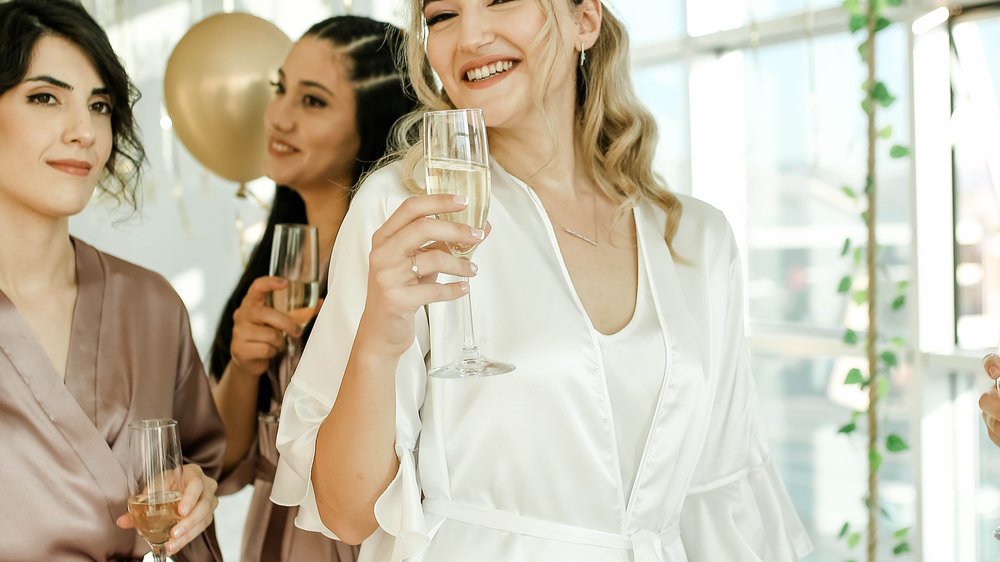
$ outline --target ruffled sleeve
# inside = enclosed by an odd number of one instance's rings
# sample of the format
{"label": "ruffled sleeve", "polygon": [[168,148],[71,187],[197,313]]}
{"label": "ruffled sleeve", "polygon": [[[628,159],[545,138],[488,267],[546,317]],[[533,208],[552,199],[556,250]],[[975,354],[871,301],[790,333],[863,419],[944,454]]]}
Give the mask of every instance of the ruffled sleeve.
{"label": "ruffled sleeve", "polygon": [[[383,169],[370,176],[356,195],[338,235],[330,266],[328,298],[321,310],[295,373],[284,396],[277,437],[277,446],[280,455],[270,500],[279,505],[300,507],[294,524],[301,528],[337,538],[321,521],[311,480],[312,467],[319,428],[335,402],[366,299],[368,263],[372,235],[408,195],[403,189],[398,164]],[[415,449],[420,430],[419,410],[423,402],[426,379],[425,356],[428,344],[427,318],[422,309],[415,317],[417,338],[400,359],[396,376],[396,451],[399,461],[398,473],[375,503],[375,514],[379,527],[362,545],[361,560],[401,560],[426,547],[430,539],[421,504],[421,492],[416,468]]]}
{"label": "ruffled sleeve", "polygon": [[713,280],[715,295],[727,294],[713,314],[712,341],[709,353],[715,396],[705,447],[681,513],[681,536],[690,561],[765,562],[795,562],[810,552],[812,545],[797,515],[768,450],[764,429],[757,416],[756,393],[751,373],[743,323],[742,268],[730,233],[731,252]]}

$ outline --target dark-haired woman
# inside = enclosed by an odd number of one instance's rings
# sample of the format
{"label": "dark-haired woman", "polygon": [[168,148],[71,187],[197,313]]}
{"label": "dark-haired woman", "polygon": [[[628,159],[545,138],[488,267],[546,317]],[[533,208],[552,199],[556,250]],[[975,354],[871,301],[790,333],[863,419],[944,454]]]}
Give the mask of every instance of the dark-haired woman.
{"label": "dark-haired woman", "polygon": [[144,158],[131,110],[137,94],[101,28],[77,3],[16,0],[0,4],[0,422],[0,473],[3,479],[0,519],[0,558],[3,562],[140,560],[149,547],[137,537],[127,508],[128,426],[133,421],[151,418],[176,418],[185,459],[181,521],[172,528],[167,550],[177,561],[221,560],[210,526],[217,501],[214,490],[226,443],[201,362],[192,340],[185,307],[166,281],[158,275],[108,255],[69,235],[68,218],[82,211],[99,183],[105,193],[133,202],[138,173]]}
{"label": "dark-haired woman", "polygon": [[222,493],[231,493],[252,482],[255,488],[244,536],[243,562],[300,560],[355,561],[358,549],[293,527],[296,510],[273,505],[268,499],[277,461],[274,439],[281,396],[276,396],[269,380],[278,380],[279,392],[286,386],[291,375],[284,366],[285,334],[297,339],[299,349],[310,328],[303,330],[289,316],[265,305],[266,294],[283,286],[283,280],[267,276],[270,250],[276,223],[306,223],[318,227],[321,256],[329,256],[358,179],[385,154],[387,137],[394,122],[413,108],[415,101],[407,92],[405,77],[395,67],[395,57],[403,41],[399,29],[364,17],[338,16],[313,25],[293,47],[278,73],[274,97],[266,112],[268,139],[266,174],[279,185],[265,232],[223,313],[210,360],[210,370],[219,381],[214,394],[226,427],[228,445],[224,464],[227,476],[222,483]]}

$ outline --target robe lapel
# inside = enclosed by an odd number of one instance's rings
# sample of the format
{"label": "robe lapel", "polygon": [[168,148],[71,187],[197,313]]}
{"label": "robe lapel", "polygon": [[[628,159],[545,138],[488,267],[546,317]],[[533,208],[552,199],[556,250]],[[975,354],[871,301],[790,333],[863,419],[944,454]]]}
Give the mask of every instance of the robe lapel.
{"label": "robe lapel", "polygon": [[[84,312],[75,311],[71,342],[83,342],[80,349],[71,349],[66,380],[75,375],[70,371],[79,361],[91,361],[90,374],[85,373],[81,379],[91,378],[88,384],[86,380],[74,382],[74,388],[82,392],[88,404],[82,405],[59,377],[47,355],[34,337],[28,325],[5,294],[0,290],[0,352],[6,356],[33,396],[38,406],[58,429],[104,496],[112,520],[126,511],[126,473],[93,421],[95,407],[94,375],[97,362],[87,358],[96,351],[96,334],[79,334],[78,330],[99,330],[98,324],[79,325],[77,321],[85,314],[93,313],[93,303],[82,303]],[[77,306],[79,310],[81,300],[98,292],[103,294],[103,278],[81,283]],[[87,245],[77,243],[77,251],[90,252],[94,260],[98,259],[95,251]],[[123,540],[132,541],[132,532],[122,531]]]}
{"label": "robe lapel", "polygon": [[75,241],[78,294],[74,313],[66,371],[65,385],[94,426],[98,428],[98,392],[97,367],[101,320],[104,297],[105,277],[97,253],[91,246]]}
{"label": "robe lapel", "polygon": [[[664,239],[665,215],[649,204],[642,204],[635,211],[636,230],[653,298],[653,304],[664,335],[664,343],[667,354],[666,372],[628,505],[625,526],[631,530],[653,530],[663,507],[663,489],[677,487],[676,476],[679,469],[676,460],[682,456],[683,443],[700,408],[705,388],[697,326],[693,317],[677,272],[677,267],[688,267],[674,262]],[[656,489],[651,493],[644,493],[643,489]],[[677,495],[682,499],[683,493],[679,490]],[[649,498],[661,498],[655,503]],[[668,501],[672,498],[668,489]]]}

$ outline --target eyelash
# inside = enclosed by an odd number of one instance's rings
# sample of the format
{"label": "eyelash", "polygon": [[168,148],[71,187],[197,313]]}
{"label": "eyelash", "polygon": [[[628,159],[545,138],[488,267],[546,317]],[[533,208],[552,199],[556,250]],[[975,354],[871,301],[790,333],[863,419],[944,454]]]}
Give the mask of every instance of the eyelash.
{"label": "eyelash", "polygon": [[[327,102],[315,96],[309,95],[304,95],[302,101],[303,105],[310,108],[323,108],[328,106]],[[284,84],[273,81],[269,83],[275,90],[275,95],[284,95],[285,93]]]}
{"label": "eyelash", "polygon": [[[443,12],[426,19],[426,26],[431,27],[438,23],[445,21],[456,15],[456,14],[449,12]],[[510,2],[515,0],[492,0],[487,6],[491,6]]]}
{"label": "eyelash", "polygon": [[[28,102],[32,104],[43,105],[55,105],[58,100],[56,98],[52,93],[38,93],[27,96]],[[102,115],[110,115],[113,109],[110,103],[103,101],[97,101],[89,105],[91,109]]]}

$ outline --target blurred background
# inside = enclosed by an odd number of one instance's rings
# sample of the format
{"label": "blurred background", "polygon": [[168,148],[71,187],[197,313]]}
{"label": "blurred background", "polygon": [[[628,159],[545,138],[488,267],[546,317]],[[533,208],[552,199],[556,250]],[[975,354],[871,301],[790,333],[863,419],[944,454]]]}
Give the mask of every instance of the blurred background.
{"label": "blurred background", "polygon": [[[748,330],[762,409],[786,485],[816,547],[808,562],[838,562],[863,555],[838,537],[844,524],[864,525],[867,460],[864,443],[836,432],[866,402],[855,387],[842,384],[850,368],[865,366],[862,347],[843,343],[845,327],[863,334],[868,325],[864,307],[837,289],[842,277],[853,272],[850,254],[841,256],[845,238],[863,241],[862,209],[842,188],[862,191],[865,176],[866,124],[860,106],[865,69],[838,0],[605,0],[631,29],[634,85],[659,123],[660,146],[655,166],[675,190],[702,198],[723,210],[735,229],[746,273]],[[988,384],[979,360],[1000,338],[1000,6],[909,0],[888,13],[892,24],[878,36],[878,75],[898,100],[880,114],[880,127],[892,127],[892,140],[880,143],[878,164],[880,260],[888,277],[905,282],[906,306],[896,312],[880,294],[881,329],[903,348],[882,410],[885,424],[910,444],[908,452],[888,456],[882,471],[882,495],[888,529],[908,528],[909,552],[890,555],[898,540],[884,538],[885,559],[936,562],[992,562],[1000,560],[1000,545],[991,532],[1000,522],[1000,450],[987,441],[975,401]],[[149,158],[142,211],[133,216],[97,202],[70,223],[72,232],[99,248],[164,274],[183,298],[191,314],[194,337],[205,358],[221,309],[261,228],[274,185],[264,178],[247,184],[254,197],[236,198],[238,186],[206,172],[179,142],[163,104],[163,75],[171,50],[192,25],[217,12],[245,11],[274,23],[294,41],[311,24],[330,15],[350,12],[402,23],[394,0],[257,0],[83,0],[84,6],[102,23],[143,95],[137,107]],[[223,499],[216,520],[227,560],[237,560],[248,491]],[[912,158],[889,158],[891,142],[910,147]]]}

